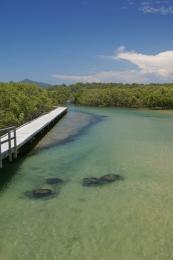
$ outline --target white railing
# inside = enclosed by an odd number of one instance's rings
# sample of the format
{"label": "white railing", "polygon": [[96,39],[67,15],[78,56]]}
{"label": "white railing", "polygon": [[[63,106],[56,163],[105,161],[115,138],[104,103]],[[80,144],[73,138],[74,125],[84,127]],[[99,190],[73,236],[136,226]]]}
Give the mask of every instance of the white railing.
{"label": "white railing", "polygon": [[[7,143],[8,143],[8,153],[9,161],[12,161],[13,157],[16,159],[17,157],[17,144],[16,131],[16,127],[14,126],[6,128],[3,129],[0,129],[0,168],[2,168],[2,158],[3,160],[2,153],[2,144]],[[13,144],[12,146],[12,142],[13,140]]]}

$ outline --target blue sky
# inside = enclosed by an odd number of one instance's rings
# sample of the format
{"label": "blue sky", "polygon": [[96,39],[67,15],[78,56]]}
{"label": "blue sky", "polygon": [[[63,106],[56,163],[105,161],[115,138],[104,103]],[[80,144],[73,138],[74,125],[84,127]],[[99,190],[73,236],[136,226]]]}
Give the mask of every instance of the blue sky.
{"label": "blue sky", "polygon": [[151,1],[127,0],[30,0],[0,0],[0,81],[21,80],[25,78],[53,83],[68,83],[80,81],[117,82],[173,82],[173,0]]}

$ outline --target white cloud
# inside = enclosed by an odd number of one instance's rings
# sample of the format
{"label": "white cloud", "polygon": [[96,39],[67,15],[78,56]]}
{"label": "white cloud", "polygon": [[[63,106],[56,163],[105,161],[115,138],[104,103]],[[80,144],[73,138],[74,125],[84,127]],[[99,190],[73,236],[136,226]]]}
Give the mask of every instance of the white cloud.
{"label": "white cloud", "polygon": [[111,59],[118,61],[126,61],[132,64],[136,65],[136,69],[132,69],[119,71],[105,71],[97,72],[92,74],[84,75],[80,75],[58,74],[52,76],[60,81],[67,82],[111,82],[134,83],[141,83],[160,82],[158,83],[167,82],[173,82],[173,51],[167,51],[154,55],[148,55],[140,53],[133,51],[127,51],[122,45],[115,53],[114,55],[110,56],[101,56],[99,57]]}
{"label": "white cloud", "polygon": [[157,13],[162,15],[173,14],[173,7],[166,7],[168,8],[161,6],[163,7],[157,7],[159,8],[155,7],[149,6],[144,6],[142,9],[142,11],[146,14],[155,14]]}
{"label": "white cloud", "polygon": [[143,12],[143,14],[152,14],[169,15],[173,15],[173,0],[126,0],[126,5],[128,9],[131,8],[137,9]]}
{"label": "white cloud", "polygon": [[165,77],[165,78],[173,76],[173,51],[167,51],[154,55],[147,55],[133,51],[127,51],[121,47],[112,58],[121,60],[125,60],[131,62],[131,63],[136,65],[140,71],[146,74],[153,74],[157,75],[161,77]]}
{"label": "white cloud", "polygon": [[121,83],[119,82],[128,83],[141,82],[139,83],[146,82],[147,84],[146,76],[145,78],[145,73],[136,71],[137,70],[127,70],[125,71],[104,71],[91,74],[87,75],[65,75],[67,74],[61,75],[63,74],[57,75],[53,75],[53,77],[61,81],[66,82],[86,82],[90,83],[95,82],[116,82]]}
{"label": "white cloud", "polygon": [[173,12],[173,1],[171,0],[163,0],[161,1],[157,0],[153,1],[149,0],[151,1],[147,0],[149,1],[143,1],[141,2],[141,6],[140,8],[143,12],[145,14],[154,14],[167,15],[171,14],[172,16]]}

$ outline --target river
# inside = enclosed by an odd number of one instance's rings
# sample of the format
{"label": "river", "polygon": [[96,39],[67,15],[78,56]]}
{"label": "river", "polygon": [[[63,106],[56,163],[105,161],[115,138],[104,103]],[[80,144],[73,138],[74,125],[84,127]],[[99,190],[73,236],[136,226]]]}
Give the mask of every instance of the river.
{"label": "river", "polygon": [[[0,174],[1,187],[0,200],[0,259],[5,260],[140,260],[145,259],[160,260],[173,259],[173,115],[173,111],[155,111],[128,109],[72,107],[64,118],[51,130],[27,156],[4,168]],[[87,187],[82,185],[83,177],[99,177],[106,174],[117,174],[122,176],[123,180],[101,186]],[[55,191],[55,196],[45,199],[35,199],[27,196],[27,192],[40,187],[49,187]],[[63,179],[64,183],[60,185],[46,185],[46,178],[57,177]]]}

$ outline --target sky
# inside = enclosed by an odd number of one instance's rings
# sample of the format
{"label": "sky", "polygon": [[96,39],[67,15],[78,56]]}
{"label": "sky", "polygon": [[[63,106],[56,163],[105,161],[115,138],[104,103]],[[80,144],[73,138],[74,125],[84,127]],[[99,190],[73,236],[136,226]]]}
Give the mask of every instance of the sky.
{"label": "sky", "polygon": [[53,84],[70,84],[76,82],[119,82],[126,83],[173,82],[173,0],[92,0],[0,0],[0,81],[19,81],[25,78],[38,81],[47,82]]}

